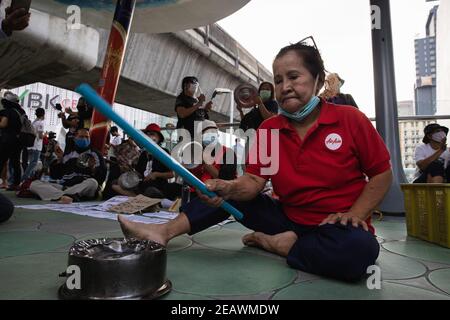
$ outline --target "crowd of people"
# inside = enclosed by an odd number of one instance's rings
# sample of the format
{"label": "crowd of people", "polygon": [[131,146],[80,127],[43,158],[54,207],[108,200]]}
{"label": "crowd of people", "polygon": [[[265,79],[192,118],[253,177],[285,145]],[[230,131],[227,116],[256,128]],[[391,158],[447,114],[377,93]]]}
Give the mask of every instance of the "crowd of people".
{"label": "crowd of people", "polygon": [[[366,273],[367,267],[375,264],[380,249],[371,220],[372,214],[391,186],[392,174],[389,153],[382,139],[368,118],[360,111],[352,96],[340,92],[344,82],[336,73],[326,75],[324,63],[317,47],[301,42],[281,48],[273,63],[274,81],[261,84],[250,105],[238,105],[242,130],[255,129],[258,133],[266,132],[267,142],[258,134],[254,144],[246,146],[250,153],[257,155],[255,163],[247,161],[242,174],[238,174],[237,151],[220,144],[218,125],[209,116],[215,105],[201,92],[198,77],[192,76],[184,77],[175,104],[178,130],[184,129],[187,134],[180,134],[181,156],[201,154],[200,161],[180,162],[218,196],[212,199],[183,184],[170,169],[129,138],[121,137],[117,127],[111,127],[105,152],[92,148],[90,141],[90,123],[93,108],[81,97],[75,111],[67,109],[57,115],[67,131],[64,150],[56,141],[54,133],[44,130],[45,109],[35,109],[36,119],[30,124],[16,94],[7,91],[1,101],[4,109],[0,111],[0,165],[4,187],[21,195],[26,194],[48,201],[57,201],[64,204],[100,198],[107,199],[116,195],[135,196],[140,194],[155,198],[184,199],[179,216],[167,224],[157,225],[134,223],[119,215],[119,221],[125,236],[155,241],[164,245],[175,237],[186,233],[195,234],[228,218],[229,214],[221,208],[223,201],[228,201],[245,215],[240,223],[254,231],[243,238],[244,245],[258,247],[286,258],[291,268],[348,281],[358,280]],[[433,123],[425,128],[423,144],[416,149],[417,175],[416,183],[437,183],[450,182],[449,153],[446,142],[448,128]],[[21,30],[29,17],[15,12],[20,21],[11,23],[11,13],[2,23],[2,36],[9,36],[13,30]],[[158,124],[152,123],[141,131],[161,147],[165,139]],[[13,204],[0,193],[0,222],[7,220],[13,211]],[[269,164],[260,155],[277,152],[278,169],[272,172],[267,170]],[[269,180],[273,189],[273,196],[264,192]],[[268,143],[276,132],[276,143]],[[31,133],[34,138],[32,143],[26,142]],[[21,154],[27,157],[21,164]]]}

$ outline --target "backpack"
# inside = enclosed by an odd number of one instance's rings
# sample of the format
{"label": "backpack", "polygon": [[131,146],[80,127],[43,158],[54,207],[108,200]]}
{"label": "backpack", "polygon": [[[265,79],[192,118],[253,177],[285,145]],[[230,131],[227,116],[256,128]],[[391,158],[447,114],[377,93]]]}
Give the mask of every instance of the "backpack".
{"label": "backpack", "polygon": [[27,113],[21,114],[16,110],[18,109],[14,109],[17,113],[19,116],[21,124],[21,130],[19,134],[19,140],[23,147],[33,147],[37,135],[35,130],[34,127],[26,114]]}

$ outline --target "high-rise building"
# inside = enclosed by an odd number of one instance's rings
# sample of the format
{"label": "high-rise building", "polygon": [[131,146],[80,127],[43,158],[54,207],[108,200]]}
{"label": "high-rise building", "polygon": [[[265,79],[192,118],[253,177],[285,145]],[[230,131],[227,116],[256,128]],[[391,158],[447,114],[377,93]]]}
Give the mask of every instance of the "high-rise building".
{"label": "high-rise building", "polygon": [[426,25],[426,37],[415,40],[416,75],[415,92],[415,107],[417,115],[436,115],[436,74],[437,70],[436,61],[436,35],[438,11],[439,6],[434,6],[429,13]]}
{"label": "high-rise building", "polygon": [[[439,7],[436,39],[437,57],[437,113],[441,115],[446,115],[450,114],[450,61],[449,57],[450,49],[450,0],[441,0]],[[450,125],[450,123],[444,123],[445,124]]]}

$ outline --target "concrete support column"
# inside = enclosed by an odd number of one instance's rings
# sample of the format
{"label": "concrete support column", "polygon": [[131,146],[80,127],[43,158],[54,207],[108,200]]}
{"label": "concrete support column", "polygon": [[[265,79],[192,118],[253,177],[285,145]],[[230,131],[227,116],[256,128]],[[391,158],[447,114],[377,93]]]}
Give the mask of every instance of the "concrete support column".
{"label": "concrete support column", "polygon": [[375,19],[380,19],[372,30],[373,59],[374,69],[375,92],[376,122],[377,129],[383,138],[391,154],[391,160],[394,176],[394,181],[388,194],[380,207],[381,211],[392,213],[404,213],[404,198],[400,186],[401,183],[406,183],[406,177],[403,168],[399,140],[399,130],[394,65],[390,5],[390,0],[370,0],[373,11],[381,14]]}

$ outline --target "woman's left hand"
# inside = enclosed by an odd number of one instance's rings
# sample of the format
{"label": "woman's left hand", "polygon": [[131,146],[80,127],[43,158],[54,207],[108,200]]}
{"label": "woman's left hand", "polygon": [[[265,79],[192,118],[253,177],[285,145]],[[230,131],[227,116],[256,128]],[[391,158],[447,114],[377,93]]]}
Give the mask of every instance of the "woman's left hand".
{"label": "woman's left hand", "polygon": [[337,213],[335,214],[331,214],[325,219],[322,222],[319,226],[321,226],[327,224],[335,224],[339,222],[340,223],[345,226],[349,223],[351,223],[356,229],[360,226],[362,226],[365,231],[369,231],[367,223],[359,217],[351,213]]}

